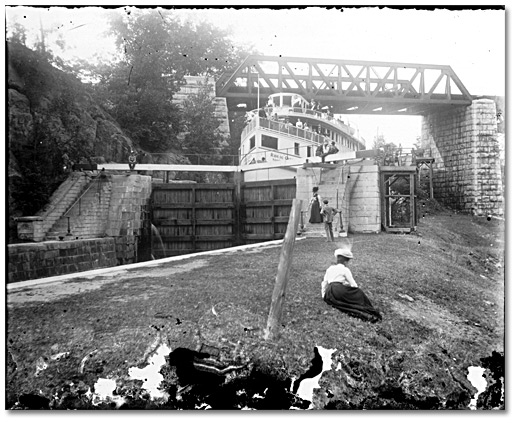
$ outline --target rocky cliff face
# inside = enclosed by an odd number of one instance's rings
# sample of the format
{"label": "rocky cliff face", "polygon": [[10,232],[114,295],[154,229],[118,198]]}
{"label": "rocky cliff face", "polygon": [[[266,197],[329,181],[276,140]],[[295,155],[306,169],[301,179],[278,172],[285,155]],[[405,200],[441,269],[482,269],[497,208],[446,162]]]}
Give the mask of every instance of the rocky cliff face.
{"label": "rocky cliff face", "polygon": [[42,208],[53,191],[67,176],[73,162],[126,162],[130,151],[134,148],[132,140],[125,135],[115,120],[91,99],[84,84],[72,76],[53,67],[37,53],[18,44],[9,43],[7,48],[8,70],[8,139],[9,215],[10,219],[22,215],[33,215]]}
{"label": "rocky cliff face", "polygon": [[[38,54],[22,46],[8,44],[8,73],[9,147],[31,146],[42,139],[50,140],[58,147],[81,143],[83,152],[89,157],[103,157],[107,161],[126,161],[133,142],[126,137],[114,119],[91,100],[83,84],[69,75],[53,67],[40,58]],[[40,134],[42,130],[46,131],[45,135]]]}
{"label": "rocky cliff face", "polygon": [[[139,152],[139,163],[190,163],[180,152],[166,152],[162,154],[148,154],[138,147],[124,132],[113,118],[91,98],[86,86],[73,76],[53,67],[39,54],[19,44],[8,43],[7,49],[8,69],[8,165],[9,189],[8,194],[10,229],[10,240],[15,239],[16,233],[12,217],[34,215],[43,208],[53,192],[67,177],[73,163],[98,163],[113,162],[126,163],[131,150]],[[171,173],[169,178],[192,179],[208,182],[216,177],[205,173]],[[229,129],[225,100],[219,99],[217,114],[222,123],[221,130],[229,136]],[[155,173],[154,177],[161,177],[163,173]]]}

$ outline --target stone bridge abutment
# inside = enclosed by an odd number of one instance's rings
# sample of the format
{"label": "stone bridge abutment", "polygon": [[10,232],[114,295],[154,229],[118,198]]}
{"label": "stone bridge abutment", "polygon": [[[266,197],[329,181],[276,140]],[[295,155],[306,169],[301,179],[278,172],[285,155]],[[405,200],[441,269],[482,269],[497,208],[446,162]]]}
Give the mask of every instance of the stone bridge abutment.
{"label": "stone bridge abutment", "polygon": [[424,116],[422,127],[422,147],[431,149],[431,155],[434,159],[433,167],[434,197],[445,206],[476,215],[504,216],[504,197],[501,172],[499,143],[497,137],[497,114],[495,101],[488,99],[475,99],[471,105],[446,109]]}

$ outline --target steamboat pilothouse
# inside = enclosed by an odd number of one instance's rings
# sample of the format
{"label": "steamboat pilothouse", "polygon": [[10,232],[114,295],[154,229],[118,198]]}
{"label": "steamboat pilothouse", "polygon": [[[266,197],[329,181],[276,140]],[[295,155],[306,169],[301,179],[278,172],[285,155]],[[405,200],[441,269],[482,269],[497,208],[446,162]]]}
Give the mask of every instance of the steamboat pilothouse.
{"label": "steamboat pilothouse", "polygon": [[[319,151],[337,148],[336,153],[354,152],[365,149],[365,140],[359,136],[359,131],[350,123],[334,117],[331,110],[326,107],[320,109],[314,101],[309,102],[298,94],[282,92],[270,95],[266,107],[247,112],[248,123],[242,132],[239,152],[240,164],[244,169],[256,170],[253,177],[250,172],[246,174],[246,180],[292,178],[295,174],[295,168],[285,166],[286,161],[293,164],[295,160],[311,163],[323,162]],[[248,166],[263,163],[270,163],[271,167],[261,170],[265,167]]]}

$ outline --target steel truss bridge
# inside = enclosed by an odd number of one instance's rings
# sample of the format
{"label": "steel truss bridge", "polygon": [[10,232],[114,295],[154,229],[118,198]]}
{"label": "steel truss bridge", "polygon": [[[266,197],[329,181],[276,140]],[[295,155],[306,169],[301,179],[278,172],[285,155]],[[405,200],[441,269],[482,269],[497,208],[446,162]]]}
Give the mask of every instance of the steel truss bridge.
{"label": "steel truss bridge", "polygon": [[246,58],[234,72],[222,75],[216,82],[216,96],[227,98],[229,111],[251,109],[265,105],[269,95],[280,92],[298,93],[308,100],[314,99],[324,106],[332,107],[334,113],[349,114],[424,115],[448,107],[470,105],[473,98],[450,66],[439,65],[343,60],[319,59],[251,55]]}

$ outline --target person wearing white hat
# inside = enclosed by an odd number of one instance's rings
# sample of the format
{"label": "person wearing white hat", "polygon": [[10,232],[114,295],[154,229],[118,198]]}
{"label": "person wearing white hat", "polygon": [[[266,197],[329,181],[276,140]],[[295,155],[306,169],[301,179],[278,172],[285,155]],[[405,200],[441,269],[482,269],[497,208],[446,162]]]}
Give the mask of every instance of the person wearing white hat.
{"label": "person wearing white hat", "polygon": [[328,267],[321,285],[322,289],[322,297],[326,303],[350,315],[373,323],[383,319],[379,311],[375,309],[365,293],[360,289],[347,265],[353,255],[349,248],[341,248],[334,251],[337,263],[338,264]]}

